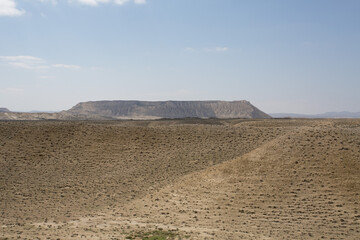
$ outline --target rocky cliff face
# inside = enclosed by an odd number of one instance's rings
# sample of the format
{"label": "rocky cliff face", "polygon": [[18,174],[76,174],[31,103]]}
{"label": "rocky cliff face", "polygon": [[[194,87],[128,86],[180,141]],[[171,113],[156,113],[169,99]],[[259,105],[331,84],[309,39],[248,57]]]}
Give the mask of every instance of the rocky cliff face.
{"label": "rocky cliff face", "polygon": [[94,116],[113,119],[148,119],[171,118],[271,118],[270,116],[258,109],[247,101],[242,100],[242,101],[171,101],[160,101],[156,102],[142,101],[102,101],[86,102],[80,103],[67,111],[68,114],[90,116]]}

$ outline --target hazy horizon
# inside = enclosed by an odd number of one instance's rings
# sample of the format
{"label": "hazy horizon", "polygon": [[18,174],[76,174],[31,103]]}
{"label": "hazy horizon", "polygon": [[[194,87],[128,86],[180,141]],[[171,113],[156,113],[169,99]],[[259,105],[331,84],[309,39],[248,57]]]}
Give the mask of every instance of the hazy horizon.
{"label": "hazy horizon", "polygon": [[[313,116],[326,114],[335,113],[340,113],[338,114],[345,113],[360,113],[360,111],[348,111],[344,110],[342,111],[332,111],[313,113],[304,113],[284,112],[264,112],[271,115],[281,115],[285,114],[296,115]],[[31,112],[45,112],[51,113],[65,111],[70,109],[70,108],[75,106],[77,104],[74,104],[74,105],[67,109],[55,110],[39,110],[35,109],[29,110],[13,110],[6,107],[0,106],[0,108],[6,108],[10,111],[15,112],[26,112],[24,113]],[[108,100],[104,99],[106,100],[92,100],[95,101],[148,101],[146,100],[142,100],[130,99],[124,100],[120,99],[114,100]],[[227,101],[225,100],[209,99],[207,100],[185,100],[188,101]],[[153,100],[149,102],[164,101],[183,101],[181,100]],[[242,101],[240,100],[228,100],[231,101]],[[262,109],[258,109],[261,110],[262,112]],[[241,99],[244,100],[246,99]]]}
{"label": "hazy horizon", "polygon": [[265,113],[282,113],[315,114],[346,111],[360,112],[360,71],[359,67],[360,59],[360,2],[356,0],[343,0],[296,1],[276,0],[265,1],[215,0],[181,1],[163,0],[0,0],[0,105],[12,111],[57,111],[66,110],[80,102],[103,100],[141,100],[154,101],[177,100],[247,100]]}

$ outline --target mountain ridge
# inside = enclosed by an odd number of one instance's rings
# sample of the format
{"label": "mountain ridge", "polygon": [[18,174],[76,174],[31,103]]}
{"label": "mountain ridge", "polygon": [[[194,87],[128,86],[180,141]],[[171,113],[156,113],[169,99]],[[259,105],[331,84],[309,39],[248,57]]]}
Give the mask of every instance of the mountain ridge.
{"label": "mountain ridge", "polygon": [[327,112],[319,114],[305,114],[285,113],[270,113],[269,115],[275,118],[360,118],[360,112],[352,112],[346,111],[343,111],[339,112]]}
{"label": "mountain ridge", "polygon": [[10,110],[6,108],[2,107],[1,109],[0,107],[0,112],[10,112]]}

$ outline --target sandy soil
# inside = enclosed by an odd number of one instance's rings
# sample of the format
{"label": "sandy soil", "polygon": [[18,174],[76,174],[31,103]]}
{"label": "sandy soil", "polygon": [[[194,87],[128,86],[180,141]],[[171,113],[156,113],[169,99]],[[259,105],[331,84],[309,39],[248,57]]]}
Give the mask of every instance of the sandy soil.
{"label": "sandy soil", "polygon": [[360,120],[190,120],[73,122],[44,121],[40,122],[0,122],[0,239],[106,239],[145,238],[139,233],[150,232],[155,229],[174,232],[174,239],[360,239]]}

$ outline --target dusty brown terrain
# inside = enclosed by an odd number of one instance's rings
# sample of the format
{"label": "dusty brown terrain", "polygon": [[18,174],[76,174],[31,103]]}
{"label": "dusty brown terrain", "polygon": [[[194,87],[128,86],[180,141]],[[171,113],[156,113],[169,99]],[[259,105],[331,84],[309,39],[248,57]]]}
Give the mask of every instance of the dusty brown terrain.
{"label": "dusty brown terrain", "polygon": [[173,232],[172,238],[179,239],[360,239],[360,120],[189,120],[138,121],[54,121],[0,122],[0,239],[106,239],[145,238],[143,233],[159,229]]}

